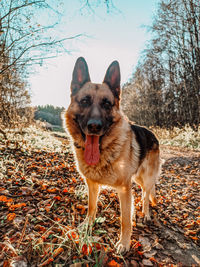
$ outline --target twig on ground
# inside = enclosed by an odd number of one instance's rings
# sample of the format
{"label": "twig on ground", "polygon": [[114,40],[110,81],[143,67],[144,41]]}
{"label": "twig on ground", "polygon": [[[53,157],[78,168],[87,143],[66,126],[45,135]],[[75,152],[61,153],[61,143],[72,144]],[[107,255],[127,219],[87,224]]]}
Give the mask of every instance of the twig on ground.
{"label": "twig on ground", "polygon": [[16,248],[19,249],[21,243],[24,237],[25,232],[28,222],[28,217],[30,216],[26,216],[26,219],[23,230],[22,229],[22,233]]}

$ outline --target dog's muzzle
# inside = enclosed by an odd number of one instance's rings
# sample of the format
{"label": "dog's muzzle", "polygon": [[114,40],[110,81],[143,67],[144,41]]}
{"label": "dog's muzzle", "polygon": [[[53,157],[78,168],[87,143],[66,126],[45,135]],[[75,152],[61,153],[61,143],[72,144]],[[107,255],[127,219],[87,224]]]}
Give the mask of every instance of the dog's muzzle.
{"label": "dog's muzzle", "polygon": [[99,119],[90,119],[87,124],[88,133],[91,134],[98,134],[96,135],[100,134],[101,131],[103,126],[102,121]]}

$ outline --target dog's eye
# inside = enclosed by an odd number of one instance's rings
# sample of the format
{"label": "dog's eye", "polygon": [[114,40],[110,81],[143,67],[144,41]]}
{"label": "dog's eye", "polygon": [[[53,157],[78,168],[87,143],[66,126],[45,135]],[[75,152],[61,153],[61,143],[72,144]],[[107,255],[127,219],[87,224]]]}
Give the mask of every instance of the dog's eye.
{"label": "dog's eye", "polygon": [[105,98],[102,100],[101,107],[107,110],[110,110],[112,107],[112,105],[110,101],[106,98]]}
{"label": "dog's eye", "polygon": [[89,107],[92,103],[91,104],[92,100],[91,102],[91,97],[89,96],[88,96],[84,97],[84,98],[80,100],[80,103],[81,107]]}

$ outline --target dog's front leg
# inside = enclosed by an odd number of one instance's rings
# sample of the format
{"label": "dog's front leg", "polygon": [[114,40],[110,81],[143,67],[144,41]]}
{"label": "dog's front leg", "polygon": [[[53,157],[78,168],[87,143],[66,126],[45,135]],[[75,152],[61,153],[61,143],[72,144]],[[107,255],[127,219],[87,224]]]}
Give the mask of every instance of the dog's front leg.
{"label": "dog's front leg", "polygon": [[88,199],[89,197],[88,206],[88,210],[87,219],[88,219],[90,224],[92,224],[95,219],[96,215],[97,200],[99,191],[99,184],[89,179],[86,179],[88,187]]}
{"label": "dog's front leg", "polygon": [[121,215],[121,234],[119,242],[117,244],[117,252],[120,253],[124,253],[130,249],[130,244],[132,228],[132,202],[131,185],[129,186],[124,186],[118,190],[119,197],[120,201]]}

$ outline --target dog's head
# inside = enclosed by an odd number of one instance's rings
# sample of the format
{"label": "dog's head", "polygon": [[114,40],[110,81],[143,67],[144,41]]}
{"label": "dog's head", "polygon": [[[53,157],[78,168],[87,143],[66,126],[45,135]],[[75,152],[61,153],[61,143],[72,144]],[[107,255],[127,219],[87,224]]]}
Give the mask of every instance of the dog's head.
{"label": "dog's head", "polygon": [[85,143],[85,161],[90,165],[94,165],[98,163],[100,155],[99,150],[99,145],[103,136],[108,133],[111,128],[113,123],[120,117],[117,114],[119,110],[120,90],[120,74],[119,63],[115,60],[108,68],[103,83],[99,84],[91,83],[87,64],[84,58],[80,57],[77,60],[74,68],[71,85],[71,103],[68,112],[70,112],[76,125],[80,132]]}

